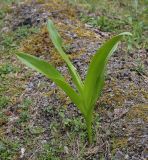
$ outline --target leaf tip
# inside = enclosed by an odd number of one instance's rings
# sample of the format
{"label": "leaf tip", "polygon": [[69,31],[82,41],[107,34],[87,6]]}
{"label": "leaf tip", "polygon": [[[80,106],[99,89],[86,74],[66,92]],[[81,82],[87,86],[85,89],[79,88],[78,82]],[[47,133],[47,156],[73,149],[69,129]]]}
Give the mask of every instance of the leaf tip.
{"label": "leaf tip", "polygon": [[123,35],[132,36],[132,33],[128,32],[123,32],[118,35],[122,35],[125,36]]}

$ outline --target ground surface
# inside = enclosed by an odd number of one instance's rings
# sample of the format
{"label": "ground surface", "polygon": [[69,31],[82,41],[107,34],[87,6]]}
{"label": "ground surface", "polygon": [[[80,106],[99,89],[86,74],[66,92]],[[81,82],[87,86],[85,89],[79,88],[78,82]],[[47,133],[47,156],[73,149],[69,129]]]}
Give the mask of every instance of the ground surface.
{"label": "ground surface", "polygon": [[15,2],[11,3],[2,2],[1,6],[0,19],[1,34],[0,37],[0,123],[0,160],[16,160],[20,159],[33,160],[57,160],[66,159],[64,160],[85,159],[96,160],[100,159],[129,160],[143,160],[148,158],[147,147],[148,138],[147,133],[148,92],[148,54],[145,48],[141,48],[133,51],[127,52],[126,47],[127,43],[123,42],[114,56],[109,61],[105,87],[102,94],[101,99],[97,102],[94,117],[94,123],[93,127],[94,133],[94,141],[92,145],[88,145],[87,138],[86,129],[83,118],[77,109],[59,88],[56,87],[54,83],[23,65],[15,57],[14,53],[19,50],[35,55],[55,65],[66,77],[68,81],[70,81],[65,64],[61,59],[54,48],[49,38],[46,26],[46,20],[49,18],[53,20],[64,41],[66,47],[67,53],[82,77],[84,79],[90,59],[102,42],[111,36],[111,32],[104,32],[85,23],[79,20],[80,10],[69,4],[60,0],[47,0],[46,3],[41,0],[34,1],[28,0],[19,3]]}

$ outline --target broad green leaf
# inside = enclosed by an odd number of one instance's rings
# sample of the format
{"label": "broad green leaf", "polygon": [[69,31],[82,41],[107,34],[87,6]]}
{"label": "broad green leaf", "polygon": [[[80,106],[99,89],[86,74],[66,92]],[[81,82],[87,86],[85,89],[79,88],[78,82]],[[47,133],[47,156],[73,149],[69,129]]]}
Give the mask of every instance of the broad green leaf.
{"label": "broad green leaf", "polygon": [[85,114],[84,111],[83,107],[81,107],[81,99],[79,95],[73,90],[69,84],[65,81],[63,76],[51,65],[43,60],[40,59],[31,55],[20,52],[15,54],[17,55],[17,57],[25,64],[29,67],[30,67],[39,72],[43,74],[50,79],[56,83],[70,98],[74,104],[76,104],[82,113]]}
{"label": "broad green leaf", "polygon": [[83,82],[82,82],[80,77],[76,70],[76,69],[71,62],[68,57],[65,53],[62,47],[62,40],[53,23],[51,20],[48,20],[47,27],[48,25],[48,29],[50,36],[50,37],[54,45],[59,53],[66,63],[68,67],[70,73],[72,77],[73,81],[77,87],[78,90],[81,94],[82,92]]}
{"label": "broad green leaf", "polygon": [[34,56],[21,52],[17,53],[16,52],[17,57],[25,64],[30,67],[43,74],[49,78],[51,78],[49,79],[55,78],[59,79],[64,80],[64,77],[51,65],[43,60],[40,59]]}
{"label": "broad green leaf", "polygon": [[82,100],[80,96],[73,90],[69,84],[63,81],[56,79],[52,80],[68,95],[72,102],[76,105],[83,115],[86,115],[86,112],[82,104]]}
{"label": "broad green leaf", "polygon": [[102,75],[100,75],[95,86],[95,90],[92,97],[90,105],[88,112],[88,113],[92,111],[93,111],[94,107],[96,102],[99,97],[100,95],[101,97],[101,92],[103,88],[105,79],[104,75],[104,71],[103,70]]}
{"label": "broad green leaf", "polygon": [[[104,73],[106,66],[108,58],[109,58],[116,49],[119,42],[125,34],[126,35],[131,35],[130,33],[126,32],[124,32],[112,38],[102,45],[103,46],[99,49],[98,50],[92,59],[92,60],[89,66],[85,81],[84,86],[84,95],[86,102],[84,103],[87,103],[89,107],[92,107],[92,105],[96,99],[96,98],[101,91],[101,90],[103,86],[104,77]],[[91,108],[88,108],[88,113],[90,109]]]}

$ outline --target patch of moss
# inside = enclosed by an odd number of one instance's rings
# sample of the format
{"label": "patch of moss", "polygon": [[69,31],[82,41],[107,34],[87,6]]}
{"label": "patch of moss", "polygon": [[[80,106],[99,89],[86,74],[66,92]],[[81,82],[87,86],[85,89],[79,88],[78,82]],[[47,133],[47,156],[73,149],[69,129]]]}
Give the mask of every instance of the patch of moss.
{"label": "patch of moss", "polygon": [[45,2],[45,0],[36,0],[36,3],[40,4],[44,4]]}
{"label": "patch of moss", "polygon": [[124,137],[121,137],[113,139],[112,144],[112,153],[114,154],[118,148],[119,149],[126,148],[128,144],[128,138]]}
{"label": "patch of moss", "polygon": [[148,115],[147,117],[148,111],[148,105],[146,104],[138,104],[140,105],[133,106],[129,111],[126,116],[126,119],[131,120],[136,119],[134,118],[138,119],[139,118],[146,122],[148,122]]}
{"label": "patch of moss", "polygon": [[[113,107],[118,108],[122,107],[126,105],[126,101],[133,101],[139,103],[141,97],[145,103],[148,96],[146,89],[147,88],[140,88],[133,83],[129,84],[129,88],[130,89],[126,90],[121,86],[117,84],[119,83],[117,79],[112,79],[111,83],[106,82],[102,96],[99,101],[99,105],[104,104],[108,106],[112,106]],[[124,81],[121,81],[121,83],[125,84],[126,85]]]}
{"label": "patch of moss", "polygon": [[0,137],[3,137],[5,134],[4,135],[5,131],[3,128],[0,128]]}
{"label": "patch of moss", "polygon": [[58,13],[56,14],[61,13],[57,16],[59,17],[63,17],[64,16],[71,19],[74,18],[74,20],[77,14],[76,11],[73,7],[69,7],[66,2],[59,0],[54,0],[54,1],[46,3],[44,3],[44,9],[48,10],[53,13]]}
{"label": "patch of moss", "polygon": [[[89,40],[87,41],[96,39],[96,41],[101,40],[100,36],[95,33],[90,31],[91,30],[86,29],[82,23],[76,19],[77,14],[75,9],[67,7],[67,3],[57,0],[52,2],[44,3],[42,9],[47,10],[52,14],[56,13],[56,15],[62,20],[57,19],[57,17],[53,15],[52,21],[53,20],[55,24],[55,25],[61,36],[64,42],[63,47],[66,45],[71,45],[71,43],[74,43],[75,39],[70,35],[72,34],[76,34],[80,41],[82,39]],[[42,28],[39,33],[30,37],[22,42],[21,45],[20,50],[34,55],[37,56],[42,56],[42,55],[46,56],[46,59],[49,59],[50,63],[54,63],[57,67],[63,64],[63,62],[60,56],[57,52],[52,43],[49,37],[48,31],[46,26],[42,26]],[[72,59],[77,58],[81,55],[86,51],[84,47],[82,47],[80,51],[76,49],[76,53],[69,54],[69,58]]]}
{"label": "patch of moss", "polygon": [[[106,84],[104,91],[104,94],[103,95],[100,99],[100,103],[102,103],[110,106],[114,106],[118,107],[116,106],[121,106],[123,105],[125,100],[126,100],[126,95],[124,91],[116,85],[117,84],[113,81],[112,83],[108,84]],[[108,93],[105,93],[106,92],[107,92],[108,88],[109,88],[113,91]]]}
{"label": "patch of moss", "polygon": [[52,43],[49,37],[49,34],[47,30],[47,27],[44,26],[39,33],[30,37],[29,38],[22,42],[20,50],[21,51],[37,56],[43,56],[43,55],[47,57],[50,61],[50,63],[53,63],[57,65],[61,65],[61,63],[63,63],[61,58],[60,56],[57,52]]}
{"label": "patch of moss", "polygon": [[[47,59],[49,59],[50,63],[54,63],[57,66],[59,66],[63,64],[63,61],[60,56],[57,52],[50,39],[48,31],[46,26],[44,26],[41,30],[40,32],[35,35],[33,35],[21,43],[20,51],[21,51],[37,56],[42,56],[42,55],[46,56]],[[69,24],[67,27],[67,24],[56,22],[55,24],[64,42],[63,46],[64,48],[64,45],[70,45],[74,41],[71,37],[66,34],[67,31],[69,31],[72,33],[76,33],[78,34],[80,39],[85,38],[92,39],[96,38],[97,41],[99,38],[99,36],[95,36],[97,35],[85,29],[81,26],[82,27],[75,27]],[[85,48],[81,48],[81,50],[77,51],[76,52],[69,55],[69,58],[72,59],[78,58],[81,55],[86,51]]]}

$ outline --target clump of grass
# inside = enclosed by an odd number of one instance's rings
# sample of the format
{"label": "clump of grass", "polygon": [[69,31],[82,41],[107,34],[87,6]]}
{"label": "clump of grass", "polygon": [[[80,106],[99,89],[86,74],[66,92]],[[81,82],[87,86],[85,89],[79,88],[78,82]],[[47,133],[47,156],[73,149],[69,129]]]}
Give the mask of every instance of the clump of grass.
{"label": "clump of grass", "polygon": [[17,69],[11,65],[10,64],[6,64],[0,67],[0,76],[3,74],[8,74],[12,72],[14,72],[12,73],[16,72]]}
{"label": "clump of grass", "polygon": [[[102,31],[108,32],[119,33],[123,31],[124,30],[130,30],[133,35],[132,37],[129,37],[128,43],[128,50],[133,50],[141,48],[146,48],[148,43],[146,35],[147,35],[147,2],[145,1],[133,0],[129,1],[129,0],[122,1],[118,0],[114,1],[103,0],[75,0],[74,2],[73,0],[73,5],[80,6],[85,9],[84,13],[81,12],[80,17],[81,20],[93,26],[98,28]],[[86,15],[86,11],[88,12]],[[67,0],[70,1],[72,0]]]}
{"label": "clump of grass", "polygon": [[28,54],[21,52],[20,52],[16,54],[17,56],[23,63],[32,68],[43,74],[50,79],[56,83],[67,95],[71,100],[78,108],[84,117],[86,123],[88,135],[89,142],[91,143],[92,141],[92,131],[93,113],[95,104],[98,98],[101,94],[102,89],[104,84],[106,67],[109,58],[113,53],[116,49],[119,42],[123,37],[125,35],[131,35],[130,33],[126,32],[120,34],[116,36],[115,36],[106,42],[98,49],[96,53],[92,59],[90,64],[88,68],[87,74],[84,83],[81,79],[76,69],[73,65],[64,51],[63,46],[63,42],[52,21],[48,19],[48,29],[50,36],[51,39],[55,47],[59,53],[60,55],[66,63],[70,74],[75,85],[76,89],[73,89],[68,83],[58,70],[56,70],[53,66],[46,62],[38,58]]}
{"label": "clump of grass", "polygon": [[1,98],[0,96],[0,110],[6,107],[9,101],[8,97],[6,97],[2,96]]}
{"label": "clump of grass", "polygon": [[18,46],[22,40],[29,36],[38,32],[40,30],[36,27],[32,27],[30,28],[27,26],[21,26],[23,27],[18,27],[15,31],[6,33],[4,35],[3,32],[0,36],[0,39],[2,39],[0,42],[0,47],[1,51],[9,51],[11,48],[11,50],[15,50]]}

